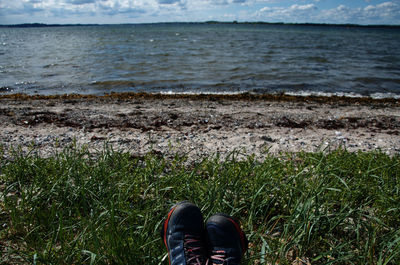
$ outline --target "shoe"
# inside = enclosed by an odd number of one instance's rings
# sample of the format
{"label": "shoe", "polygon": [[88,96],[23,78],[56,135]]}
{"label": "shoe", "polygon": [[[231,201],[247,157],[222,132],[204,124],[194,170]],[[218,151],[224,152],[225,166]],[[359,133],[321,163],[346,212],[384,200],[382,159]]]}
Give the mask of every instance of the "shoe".
{"label": "shoe", "polygon": [[207,221],[205,227],[206,227],[208,250],[210,256],[208,264],[227,264],[231,265],[235,264],[239,264],[244,254],[248,247],[248,241],[237,220],[230,216],[223,214],[217,214],[210,217]]}
{"label": "shoe", "polygon": [[200,209],[195,205],[189,202],[185,201],[173,206],[170,210],[161,230],[161,236],[168,251],[169,263],[171,265],[201,265],[205,264],[207,259],[205,243],[205,232],[203,218]]}

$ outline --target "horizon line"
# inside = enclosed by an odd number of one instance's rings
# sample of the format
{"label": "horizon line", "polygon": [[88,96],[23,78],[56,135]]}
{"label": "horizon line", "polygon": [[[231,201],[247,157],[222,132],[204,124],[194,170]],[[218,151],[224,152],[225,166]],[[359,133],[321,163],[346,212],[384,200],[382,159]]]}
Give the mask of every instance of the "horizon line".
{"label": "horizon line", "polygon": [[235,21],[218,21],[210,20],[212,21],[190,22],[158,22],[136,23],[106,23],[102,24],[98,23],[67,23],[63,24],[59,23],[38,23],[34,22],[30,23],[4,24],[0,24],[0,27],[51,27],[84,26],[107,26],[130,25],[141,25],[164,24],[248,24],[271,25],[283,25],[306,26],[327,26],[350,27],[378,28],[380,27],[389,28],[400,28],[400,24],[366,24],[344,23],[325,23],[303,22],[299,23],[295,22],[279,22],[251,21],[245,21],[241,22]]}

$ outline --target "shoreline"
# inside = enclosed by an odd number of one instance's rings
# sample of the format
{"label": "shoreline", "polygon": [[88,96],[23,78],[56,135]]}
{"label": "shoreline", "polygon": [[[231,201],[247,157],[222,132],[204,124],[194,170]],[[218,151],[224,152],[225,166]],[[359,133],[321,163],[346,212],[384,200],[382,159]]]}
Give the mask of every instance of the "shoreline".
{"label": "shoreline", "polygon": [[226,95],[176,95],[133,93],[113,93],[102,96],[77,95],[28,96],[20,94],[8,95],[0,95],[1,144],[6,151],[11,147],[20,146],[26,151],[35,146],[34,151],[46,156],[75,142],[79,146],[86,146],[91,150],[101,150],[106,143],[116,150],[129,152],[136,156],[142,156],[151,151],[166,155],[179,153],[187,156],[191,161],[218,154],[224,157],[235,151],[245,155],[252,155],[261,159],[268,153],[291,152],[305,151],[309,152],[324,151],[341,147],[351,151],[370,151],[378,149],[391,155],[400,153],[400,99],[347,98],[341,97],[305,97],[282,95],[254,95],[248,94]]}
{"label": "shoreline", "polygon": [[253,101],[257,100],[262,101],[296,102],[334,104],[368,104],[379,105],[383,104],[393,106],[400,106],[400,98],[392,98],[388,97],[382,98],[362,97],[354,96],[356,97],[332,95],[331,96],[319,95],[294,95],[282,93],[272,94],[237,93],[233,94],[217,93],[213,94],[203,93],[198,94],[186,93],[179,93],[171,94],[167,93],[125,92],[112,92],[103,95],[87,94],[67,94],[45,95],[38,94],[34,95],[30,95],[21,93],[7,94],[0,94],[0,100],[36,100],[57,99],[61,100],[74,99],[111,99],[122,100],[145,99],[163,100],[168,99],[177,99],[198,100],[200,101],[209,100],[213,101],[218,100],[241,101]]}
{"label": "shoreline", "polygon": [[256,22],[248,21],[217,21],[213,20],[211,21],[189,22],[166,22],[144,23],[101,24],[94,23],[92,24],[57,24],[35,23],[6,24],[0,24],[0,28],[23,28],[58,27],[77,27],[81,26],[85,27],[92,26],[129,26],[152,25],[207,25],[211,24],[218,25],[253,25],[276,26],[296,26],[319,27],[327,27],[350,28],[359,28],[386,29],[384,28],[392,29],[396,29],[400,28],[400,25],[394,24],[360,24],[344,23],[346,24],[338,23],[293,23],[277,22],[255,21]]}

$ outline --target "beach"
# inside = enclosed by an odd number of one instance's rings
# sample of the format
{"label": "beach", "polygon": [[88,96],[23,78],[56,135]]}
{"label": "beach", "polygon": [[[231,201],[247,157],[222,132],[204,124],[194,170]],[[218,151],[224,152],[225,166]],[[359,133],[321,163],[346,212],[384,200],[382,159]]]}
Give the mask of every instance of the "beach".
{"label": "beach", "polygon": [[[400,68],[400,28],[395,21],[389,25],[383,20],[367,19],[368,26],[353,25],[341,15],[364,18],[394,14],[400,8],[395,2],[336,5],[314,1],[293,5],[252,1],[205,1],[200,5],[183,1],[157,1],[159,6],[127,1],[64,1],[58,6],[47,0],[45,9],[36,1],[25,0],[19,5],[13,2],[0,4],[19,21],[25,8],[30,13],[27,20],[32,22],[32,11],[61,14],[59,22],[69,23],[68,10],[84,19],[87,10],[102,23],[107,23],[107,16],[113,17],[112,24],[40,24],[0,25],[0,264],[167,264],[169,258],[159,234],[169,209],[179,201],[191,201],[200,207],[205,222],[216,213],[225,213],[237,219],[249,242],[249,247],[242,260],[242,264],[400,264]],[[240,7],[245,8],[235,22],[140,23],[146,12],[154,22],[158,11],[166,19],[183,19],[179,10],[193,17],[183,21],[200,20],[197,10],[206,12],[207,17],[217,15],[208,4],[224,11],[224,22]],[[209,243],[185,236],[183,244],[194,255]],[[320,19],[327,15],[342,24],[284,23],[310,20],[315,14]],[[250,21],[276,18],[279,23],[240,22],[246,13],[255,15]],[[225,254],[208,249],[208,254],[224,258]],[[118,13],[129,19],[127,25],[118,19]],[[220,229],[222,237],[228,231]],[[369,25],[376,20],[380,25]]]}
{"label": "beach", "polygon": [[[385,99],[334,97],[300,97],[281,94],[271,95],[238,94],[230,95],[122,93],[101,96],[83,95],[0,95],[0,173],[0,227],[4,228],[0,238],[0,264],[30,264],[36,259],[44,264],[61,263],[75,264],[90,260],[98,263],[139,264],[164,264],[167,256],[159,238],[159,232],[167,209],[177,201],[187,200],[201,203],[204,217],[220,212],[238,216],[250,243],[243,264],[324,264],[337,260],[363,265],[371,259],[399,263],[398,207],[400,134],[400,105],[397,99]],[[375,227],[376,232],[370,233],[370,227]],[[55,250],[49,257],[48,248]]]}
{"label": "beach", "polygon": [[188,157],[190,161],[198,160],[213,155],[227,156],[233,152],[239,156],[253,155],[260,160],[269,153],[327,151],[338,148],[344,148],[350,151],[370,151],[378,149],[388,154],[396,154],[400,152],[400,103],[395,99],[379,100],[357,98],[325,97],[264,96],[236,95],[188,95],[112,94],[107,96],[81,96],[77,95],[45,96],[3,95],[0,100],[1,144],[7,157],[11,147],[20,147],[26,152],[33,150],[41,155],[48,156],[69,146],[86,147],[93,151],[102,149],[107,146],[116,150],[130,153],[134,156],[142,156],[150,152],[166,156],[180,154]]}

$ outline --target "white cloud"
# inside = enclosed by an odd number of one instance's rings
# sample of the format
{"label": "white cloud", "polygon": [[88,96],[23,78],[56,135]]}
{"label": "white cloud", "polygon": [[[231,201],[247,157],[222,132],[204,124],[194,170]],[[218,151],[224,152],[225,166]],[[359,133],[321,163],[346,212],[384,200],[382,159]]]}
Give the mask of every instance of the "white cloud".
{"label": "white cloud", "polygon": [[292,5],[290,8],[290,9],[295,11],[300,10],[311,10],[316,9],[316,6],[314,4],[300,5],[294,4],[296,5]]}
{"label": "white cloud", "polygon": [[314,4],[310,4],[302,5],[295,4],[286,8],[278,7],[269,7],[267,6],[260,9],[255,15],[258,19],[270,21],[275,21],[296,22],[307,22],[307,18],[308,19],[313,16],[317,8]]}
{"label": "white cloud", "polygon": [[208,0],[198,1],[192,0],[192,2],[202,2],[207,3],[208,6],[216,6],[234,4],[243,4],[248,2],[252,2],[249,0]]}
{"label": "white cloud", "polygon": [[[321,3],[326,0],[196,0],[11,0],[0,0],[0,23],[7,23],[7,19],[12,18],[18,19],[23,18],[22,23],[29,19],[37,22],[58,23],[58,18],[63,17],[65,22],[70,15],[75,15],[76,19],[84,20],[90,23],[90,16],[99,18],[93,23],[127,22],[156,21],[203,21],[212,16],[216,20],[226,20],[230,17],[243,21],[264,21],[301,22],[346,23],[374,24],[379,23],[400,24],[400,0],[391,0],[381,3],[365,0],[368,6],[351,7],[344,5],[339,5],[335,8],[327,9],[321,9]],[[72,24],[78,20],[72,20]],[[137,18],[132,21],[132,17]]]}
{"label": "white cloud", "polygon": [[129,17],[136,16],[156,10],[159,5],[155,0],[146,1],[142,0],[64,0],[60,1],[54,0],[45,0],[41,1],[35,0],[14,0],[6,3],[3,7],[6,14],[24,14],[28,17],[40,12],[45,16],[49,17],[52,16],[56,19],[60,17],[66,17],[79,14],[83,16],[92,16],[97,14],[98,16],[105,15],[109,16],[124,15]]}
{"label": "white cloud", "polygon": [[383,2],[385,3],[378,4],[377,7],[380,8],[396,8],[397,6],[398,5],[392,2]]}
{"label": "white cloud", "polygon": [[302,5],[294,4],[287,8],[266,6],[262,8],[253,15],[259,20],[293,22],[334,23],[338,23],[343,24],[347,23],[362,24],[400,24],[400,5],[392,1],[386,2],[374,5],[369,5],[364,8],[360,7],[352,8],[345,5],[340,5],[335,8],[329,9],[318,9],[315,4],[306,4]]}
{"label": "white cloud", "polygon": [[351,8],[341,5],[334,9],[326,10],[320,14],[320,19],[325,19],[325,23],[329,21],[327,19],[331,18],[334,23],[347,23],[370,24],[391,24],[395,21],[400,22],[400,6],[393,2],[385,2],[380,4],[374,5],[369,5],[364,8]]}
{"label": "white cloud", "polygon": [[263,7],[265,8],[261,8],[260,11],[261,12],[265,12],[273,10],[269,7]]}
{"label": "white cloud", "polygon": [[97,1],[95,0],[66,0],[66,4],[67,3],[75,5],[80,5],[94,3]]}

